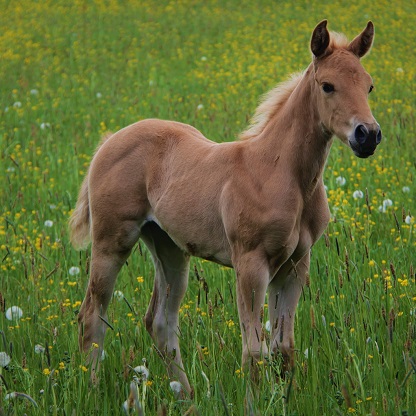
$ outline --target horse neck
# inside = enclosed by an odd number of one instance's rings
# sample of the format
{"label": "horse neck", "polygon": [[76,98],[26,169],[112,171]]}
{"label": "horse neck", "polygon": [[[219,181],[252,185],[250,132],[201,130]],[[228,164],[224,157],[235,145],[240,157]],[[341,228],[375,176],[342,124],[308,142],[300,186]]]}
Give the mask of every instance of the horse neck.
{"label": "horse neck", "polygon": [[263,131],[258,137],[253,139],[253,143],[263,157],[273,161],[276,168],[276,159],[281,166],[281,169],[272,168],[269,174],[280,176],[277,180],[281,183],[282,169],[287,180],[296,182],[305,199],[313,192],[322,175],[323,170],[329,151],[331,143],[331,135],[323,129],[316,106],[314,96],[315,85],[314,87],[313,69],[311,65],[289,97],[276,114],[270,120]]}

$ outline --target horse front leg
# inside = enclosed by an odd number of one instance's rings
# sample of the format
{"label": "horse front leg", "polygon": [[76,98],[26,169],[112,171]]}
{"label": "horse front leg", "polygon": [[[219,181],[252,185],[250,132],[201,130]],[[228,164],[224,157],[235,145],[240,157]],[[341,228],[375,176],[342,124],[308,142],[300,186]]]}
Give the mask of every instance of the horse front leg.
{"label": "horse front leg", "polygon": [[262,326],[263,310],[266,292],[269,282],[269,270],[266,262],[260,252],[250,252],[236,257],[233,263],[236,271],[237,289],[237,298],[238,308],[242,338],[242,365],[245,370],[249,370],[254,381],[258,381],[258,363],[268,352]]}
{"label": "horse front leg", "polygon": [[309,270],[310,258],[309,251],[296,265],[292,264],[290,260],[282,267],[273,279],[269,287],[269,315],[271,331],[271,337],[270,350],[276,357],[279,352],[282,355],[283,363],[281,372],[283,376],[287,372],[292,371],[294,367],[294,354],[295,350],[294,335],[294,326],[295,314],[298,303],[303,287],[306,282],[306,277]]}

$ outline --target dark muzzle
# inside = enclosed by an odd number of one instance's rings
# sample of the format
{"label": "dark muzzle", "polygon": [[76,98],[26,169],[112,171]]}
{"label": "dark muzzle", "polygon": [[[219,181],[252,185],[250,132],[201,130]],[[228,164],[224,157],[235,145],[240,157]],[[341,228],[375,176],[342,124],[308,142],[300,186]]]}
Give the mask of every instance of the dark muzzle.
{"label": "dark muzzle", "polygon": [[382,133],[380,128],[378,124],[371,126],[371,129],[364,124],[358,124],[355,128],[353,136],[349,141],[350,145],[356,156],[363,158],[367,158],[373,154],[377,146],[382,140]]}

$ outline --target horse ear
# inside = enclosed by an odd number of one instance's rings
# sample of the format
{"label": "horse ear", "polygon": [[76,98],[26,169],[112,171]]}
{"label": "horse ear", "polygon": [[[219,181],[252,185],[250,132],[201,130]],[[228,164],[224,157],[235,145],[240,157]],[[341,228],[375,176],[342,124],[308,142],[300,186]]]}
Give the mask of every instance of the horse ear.
{"label": "horse ear", "polygon": [[316,58],[322,57],[325,53],[328,47],[330,40],[330,36],[328,31],[326,27],[327,25],[327,20],[323,20],[316,26],[313,32],[311,40],[311,50]]}
{"label": "horse ear", "polygon": [[369,21],[366,27],[361,34],[352,40],[348,47],[348,49],[360,58],[364,56],[371,48],[374,36],[374,27],[373,22]]}

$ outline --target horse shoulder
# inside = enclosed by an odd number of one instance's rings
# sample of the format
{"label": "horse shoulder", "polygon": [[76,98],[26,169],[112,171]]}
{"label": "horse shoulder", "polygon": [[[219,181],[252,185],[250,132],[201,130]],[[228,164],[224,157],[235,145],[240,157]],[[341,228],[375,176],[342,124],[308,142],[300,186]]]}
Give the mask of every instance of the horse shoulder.
{"label": "horse shoulder", "polygon": [[306,239],[310,240],[310,245],[313,245],[321,236],[325,230],[330,220],[330,213],[328,205],[326,193],[324,187],[323,182],[321,181],[308,201],[305,205],[302,215],[301,228],[301,233],[308,235]]}

